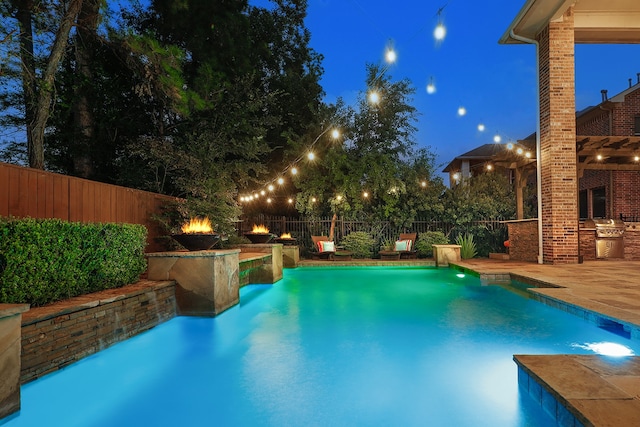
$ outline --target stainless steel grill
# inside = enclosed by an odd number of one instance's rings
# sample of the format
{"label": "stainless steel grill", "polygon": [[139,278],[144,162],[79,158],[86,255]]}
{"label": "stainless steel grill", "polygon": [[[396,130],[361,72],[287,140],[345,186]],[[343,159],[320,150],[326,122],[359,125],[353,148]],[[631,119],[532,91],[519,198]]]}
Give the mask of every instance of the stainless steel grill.
{"label": "stainless steel grill", "polygon": [[596,219],[592,220],[587,220],[591,222],[586,226],[593,226],[596,230],[596,258],[604,259],[609,258],[624,258],[624,241],[625,225],[623,221],[619,219]]}

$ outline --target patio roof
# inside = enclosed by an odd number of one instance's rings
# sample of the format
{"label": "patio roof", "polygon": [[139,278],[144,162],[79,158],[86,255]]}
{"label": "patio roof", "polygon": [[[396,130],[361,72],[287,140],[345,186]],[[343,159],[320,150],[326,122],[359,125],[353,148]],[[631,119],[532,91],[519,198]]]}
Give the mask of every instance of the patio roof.
{"label": "patio roof", "polygon": [[558,19],[573,5],[574,10],[575,43],[611,43],[615,44],[640,43],[640,0],[527,0],[498,42],[504,44],[519,44],[524,42],[511,37],[511,33],[533,40],[547,25],[551,21]]}

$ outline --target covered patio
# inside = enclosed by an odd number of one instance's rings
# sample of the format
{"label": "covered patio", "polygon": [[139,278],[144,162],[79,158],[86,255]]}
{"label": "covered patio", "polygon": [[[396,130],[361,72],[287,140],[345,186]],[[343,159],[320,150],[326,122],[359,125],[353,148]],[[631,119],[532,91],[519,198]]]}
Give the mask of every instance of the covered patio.
{"label": "covered patio", "polygon": [[[528,0],[514,19],[500,39],[500,44],[534,44],[536,48],[538,75],[538,125],[536,135],[536,170],[539,218],[537,222],[538,246],[537,262],[548,264],[575,264],[581,260],[580,251],[578,187],[579,174],[588,168],[603,167],[631,168],[636,165],[610,162],[605,166],[594,161],[596,155],[595,146],[609,151],[611,160],[615,158],[614,151],[636,150],[638,140],[632,140],[630,135],[608,135],[603,138],[591,136],[576,137],[575,69],[574,52],[576,43],[609,44],[640,43],[640,3],[635,0],[619,0],[607,2],[596,0]],[[520,187],[526,182],[528,171],[534,162],[529,159],[516,166],[516,180]]]}

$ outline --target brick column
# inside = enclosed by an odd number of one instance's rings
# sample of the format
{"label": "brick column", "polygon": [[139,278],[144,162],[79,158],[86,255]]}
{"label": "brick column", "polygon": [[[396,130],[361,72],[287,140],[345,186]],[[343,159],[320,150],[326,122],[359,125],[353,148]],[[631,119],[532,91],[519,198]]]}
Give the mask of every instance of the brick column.
{"label": "brick column", "polygon": [[578,222],[576,136],[575,110],[574,33],[573,8],[569,8],[562,18],[550,23],[538,36],[539,48],[540,115],[541,179],[543,262],[553,264],[578,263]]}

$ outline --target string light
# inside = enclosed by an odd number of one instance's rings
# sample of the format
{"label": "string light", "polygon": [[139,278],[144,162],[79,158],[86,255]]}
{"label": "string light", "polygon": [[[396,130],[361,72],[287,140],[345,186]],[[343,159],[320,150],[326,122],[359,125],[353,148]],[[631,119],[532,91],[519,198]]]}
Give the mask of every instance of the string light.
{"label": "string light", "polygon": [[485,131],[485,125],[483,123],[479,123],[477,127],[478,131],[483,132]]}
{"label": "string light", "polygon": [[298,171],[299,170],[295,167],[292,167],[291,170],[291,174],[293,175],[297,175]]}
{"label": "string light", "polygon": [[315,158],[315,154],[313,152],[309,152],[307,155],[307,158],[310,160],[314,160]]}
{"label": "string light", "polygon": [[312,203],[316,203],[317,201],[316,197],[312,197],[311,200]]}
{"label": "string light", "polygon": [[460,106],[458,109],[458,115],[462,117],[463,116],[465,116],[467,112],[465,107],[464,106]]}
{"label": "string light", "polygon": [[388,48],[386,52],[385,57],[386,61],[390,64],[394,63],[397,59],[397,55],[395,51],[391,48]]}
{"label": "string light", "polygon": [[496,143],[500,143],[502,139],[500,135],[498,134],[497,134],[493,137],[493,141]]}
{"label": "string light", "polygon": [[426,181],[422,181],[421,183],[421,187],[425,188],[426,186],[427,188],[427,183]]}
{"label": "string light", "polygon": [[274,186],[271,184],[268,185],[268,189],[270,192],[274,191]]}
{"label": "string light", "polygon": [[439,22],[436,27],[434,31],[434,37],[437,41],[441,41],[445,39],[446,33],[446,29],[442,22]]}
{"label": "string light", "polygon": [[280,185],[283,185],[284,183],[284,178],[280,177],[277,179],[277,183]]}
{"label": "string light", "polygon": [[369,196],[369,193],[366,191],[363,192],[363,197],[366,198],[370,197]]}
{"label": "string light", "polygon": [[293,199],[292,198],[288,198],[288,203],[291,204],[293,203]]}
{"label": "string light", "polygon": [[432,77],[430,77],[430,80],[426,87],[426,90],[428,94],[434,94],[436,91],[436,87]]}
{"label": "string light", "polygon": [[640,156],[637,155],[634,157],[634,161],[638,162],[639,160],[640,162]]}
{"label": "string light", "polygon": [[374,104],[378,104],[380,101],[380,96],[378,92],[376,91],[371,91],[369,94],[368,98],[371,103]]}
{"label": "string light", "polygon": [[333,139],[337,140],[340,136],[340,134],[339,130],[335,129],[333,129],[331,133]]}

